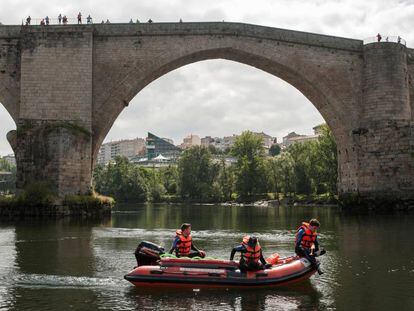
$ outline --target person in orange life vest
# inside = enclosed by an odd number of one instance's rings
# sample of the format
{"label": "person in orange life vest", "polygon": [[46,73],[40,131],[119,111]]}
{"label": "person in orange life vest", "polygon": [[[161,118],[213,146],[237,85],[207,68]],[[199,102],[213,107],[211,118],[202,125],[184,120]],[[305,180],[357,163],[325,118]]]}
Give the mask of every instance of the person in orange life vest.
{"label": "person in orange life vest", "polygon": [[204,258],[205,256],[205,252],[196,248],[192,241],[191,232],[191,224],[186,223],[182,224],[180,229],[176,231],[176,236],[174,240],[171,248],[169,253],[173,254],[174,250],[177,257],[190,257],[190,258],[198,256]]}
{"label": "person in orange life vest", "polygon": [[298,256],[307,258],[315,269],[317,269],[318,273],[320,274],[324,273],[320,269],[318,264],[315,258],[316,256],[324,254],[326,250],[319,250],[319,244],[317,238],[317,230],[320,226],[319,220],[315,219],[310,219],[309,223],[303,222],[301,226],[297,229],[296,236],[295,248],[295,252]]}
{"label": "person in orange life vest", "polygon": [[262,270],[266,268],[270,268],[272,266],[266,262],[263,256],[261,247],[256,236],[244,236],[242,243],[232,249],[230,257],[232,261],[236,252],[241,252],[241,257],[239,262],[240,270],[243,271],[249,271]]}

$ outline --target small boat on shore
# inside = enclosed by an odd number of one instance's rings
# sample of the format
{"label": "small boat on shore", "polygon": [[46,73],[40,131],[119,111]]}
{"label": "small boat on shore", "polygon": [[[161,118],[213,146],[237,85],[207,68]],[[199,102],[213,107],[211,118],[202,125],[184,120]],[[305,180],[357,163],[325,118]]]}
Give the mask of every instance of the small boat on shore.
{"label": "small boat on shore", "polygon": [[[167,258],[161,258],[152,262],[148,262],[151,256],[156,260],[158,250],[151,246],[151,248],[143,247],[136,254],[138,266],[123,277],[136,286],[167,286],[171,287],[182,286],[213,287],[239,287],[276,286],[299,281],[306,279],[316,272],[307,259],[294,256],[283,258],[278,258],[273,264],[271,268],[263,270],[242,272],[239,268],[239,264],[235,261],[214,259]],[[144,260],[140,261],[140,255]]]}

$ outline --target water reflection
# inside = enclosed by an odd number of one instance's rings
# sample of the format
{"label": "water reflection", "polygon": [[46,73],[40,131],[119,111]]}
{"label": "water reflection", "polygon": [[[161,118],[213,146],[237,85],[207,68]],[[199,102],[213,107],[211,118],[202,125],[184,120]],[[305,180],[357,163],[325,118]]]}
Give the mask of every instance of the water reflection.
{"label": "water reflection", "polygon": [[[339,267],[336,277],[343,284],[352,285],[352,288],[347,287],[337,291],[335,299],[338,305],[359,305],[361,309],[384,310],[394,309],[403,310],[414,310],[414,295],[408,294],[407,289],[414,293],[414,273],[409,272],[414,269],[414,255],[412,239],[414,232],[414,215],[395,215],[362,215],[341,217],[341,222],[338,231],[338,251],[339,259],[337,263]],[[387,297],[387,299],[378,299],[378,297]]]}
{"label": "water reflection", "polygon": [[10,291],[14,298],[12,310],[28,310],[35,306],[39,309],[52,309],[59,305],[66,306],[72,306],[96,301],[94,291],[82,289],[85,285],[85,281],[95,273],[95,265],[91,245],[91,234],[92,228],[90,222],[83,223],[67,219],[54,222],[37,220],[29,223],[20,222],[15,225],[16,272],[10,277],[14,284]]}
{"label": "water reflection", "polygon": [[[302,309],[309,310],[349,309],[370,310],[414,310],[414,253],[412,243],[414,215],[344,215],[332,208],[295,207],[291,208],[266,208],[175,205],[135,206],[124,206],[113,214],[110,220],[91,222],[68,220],[19,222],[12,224],[0,224],[0,309],[21,310],[49,310],[64,309],[85,310],[96,309],[119,310],[292,310]],[[191,222],[194,230],[194,239],[197,245],[207,251],[209,256],[220,258],[228,258],[231,248],[242,240],[244,234],[255,233],[260,240],[266,256],[276,251],[283,256],[292,254],[295,230],[301,222],[316,216],[322,223],[320,241],[328,249],[328,255],[321,257],[324,274],[294,286],[266,289],[222,289],[218,290],[196,289],[185,290],[163,289],[142,289],[136,288],[123,279],[123,275],[135,265],[133,252],[139,240],[149,240],[167,247],[171,244],[175,230],[182,222]]]}
{"label": "water reflection", "polygon": [[11,288],[8,286],[9,276],[14,274],[15,268],[16,255],[15,244],[16,237],[14,228],[4,227],[6,228],[0,228],[0,293],[0,309],[6,309],[14,304],[13,296],[11,292]]}
{"label": "water reflection", "polygon": [[270,289],[265,289],[251,288],[210,290],[198,289],[166,289],[148,288],[144,289],[138,288],[130,288],[126,294],[126,298],[132,302],[135,309],[154,310],[169,310],[171,304],[175,306],[174,309],[179,310],[284,310],[295,310],[313,305],[318,307],[320,295],[314,286],[308,281],[297,285],[286,287],[281,287]]}

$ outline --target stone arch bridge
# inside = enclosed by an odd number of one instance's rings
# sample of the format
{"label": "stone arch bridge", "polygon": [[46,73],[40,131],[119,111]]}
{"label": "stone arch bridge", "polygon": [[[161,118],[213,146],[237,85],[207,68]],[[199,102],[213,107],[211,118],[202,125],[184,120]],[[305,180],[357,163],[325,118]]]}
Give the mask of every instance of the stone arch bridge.
{"label": "stone arch bridge", "polygon": [[218,58],[232,60],[258,68],[287,81],[309,99],[322,115],[332,130],[338,144],[339,174],[338,187],[341,196],[354,195],[364,198],[381,197],[385,196],[404,199],[414,197],[414,88],[411,80],[414,75],[414,51],[398,43],[378,42],[365,45],[358,40],[237,23],[208,23],[111,24],[52,26],[0,26],[0,100],[17,124],[17,130],[9,132],[7,136],[16,155],[18,175],[17,188],[22,189],[32,181],[47,180],[60,195],[87,193],[90,189],[92,169],[100,146],[117,117],[135,95],[152,81],[177,68],[198,61]]}

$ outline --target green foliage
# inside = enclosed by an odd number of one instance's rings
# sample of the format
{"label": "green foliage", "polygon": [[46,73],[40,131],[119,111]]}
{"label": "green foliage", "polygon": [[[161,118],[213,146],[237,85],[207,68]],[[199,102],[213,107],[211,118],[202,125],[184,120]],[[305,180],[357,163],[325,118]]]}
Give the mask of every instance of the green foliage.
{"label": "green foliage", "polygon": [[114,163],[110,162],[107,166],[97,166],[95,169],[93,174],[95,186],[95,190],[101,194],[113,197],[118,201],[125,202],[129,201],[138,202],[146,202],[150,193],[150,184],[149,186],[150,173],[144,168],[130,164],[126,158],[122,157],[117,157]]}
{"label": "green foliage", "polygon": [[337,193],[338,167],[337,150],[337,146],[334,138],[332,133],[327,125],[324,125],[322,129],[322,134],[318,140],[318,148],[316,154],[317,159],[316,160],[318,164],[318,169],[317,173],[320,179],[319,182],[325,185],[327,192],[333,195]]}
{"label": "green foliage", "polygon": [[9,163],[9,162],[2,158],[0,158],[0,171],[11,172],[16,172],[16,166]]}
{"label": "green foliage", "polygon": [[167,167],[160,168],[159,172],[161,181],[166,192],[166,194],[171,195],[176,195],[178,192],[178,170],[176,166],[171,165]]}
{"label": "green foliage", "polygon": [[209,150],[211,154],[216,155],[224,154],[223,153],[223,152],[215,147],[214,145],[210,145],[208,146],[208,150]]}
{"label": "green foliage", "polygon": [[16,197],[15,201],[17,205],[22,206],[45,206],[53,204],[57,198],[57,194],[53,191],[49,182],[45,181],[39,181],[37,182],[33,182],[29,183],[21,193]]}
{"label": "green foliage", "polygon": [[300,194],[308,194],[308,195],[312,193],[312,175],[314,163],[312,160],[314,151],[316,147],[314,142],[310,141],[303,143],[297,143],[290,146],[287,151],[291,156],[293,160],[294,181],[294,185],[295,193]]}
{"label": "green foliage", "polygon": [[147,201],[156,202],[158,202],[162,200],[162,198],[166,192],[166,190],[161,179],[161,175],[159,171],[154,169],[148,169],[144,171],[147,187]]}
{"label": "green foliage", "polygon": [[279,155],[273,158],[269,158],[266,162],[267,171],[268,175],[268,184],[269,190],[275,193],[283,193],[285,197],[294,192],[295,188],[294,161],[290,153],[284,152]]}
{"label": "green foliage", "polygon": [[317,194],[328,193],[332,199],[337,193],[337,147],[333,136],[326,124],[322,128],[322,134],[317,141],[310,141],[302,143],[293,144],[279,155],[266,161],[266,165],[268,176],[268,186],[271,191],[277,193],[283,193],[284,196],[289,196],[290,194],[310,196],[312,194]]}
{"label": "green foliage", "polygon": [[203,201],[208,201],[213,195],[213,183],[218,172],[218,166],[213,163],[211,154],[208,148],[198,146],[194,146],[184,151],[178,163],[178,177],[180,193],[183,199],[197,199]]}
{"label": "green foliage", "polygon": [[217,201],[228,201],[232,199],[232,195],[234,190],[235,176],[234,171],[231,167],[227,167],[225,163],[224,158],[220,163],[218,178],[216,182],[217,191],[216,189],[214,193],[220,193],[220,195],[217,199],[219,200]]}
{"label": "green foliage", "polygon": [[117,157],[114,162],[104,166],[97,166],[94,171],[95,189],[100,193],[114,197],[121,202],[129,201],[133,202],[162,201],[176,202],[186,200],[205,202],[222,202],[232,200],[244,201],[252,199],[271,197],[275,198],[296,196],[313,197],[318,194],[328,193],[332,199],[337,191],[336,185],[337,179],[337,166],[336,145],[332,134],[326,126],[322,129],[323,133],[317,141],[306,142],[292,145],[288,149],[273,157],[265,157],[261,138],[248,131],[237,138],[230,153],[237,158],[237,163],[232,166],[226,166],[223,155],[221,160],[213,159],[210,148],[197,146],[188,149],[183,152],[177,166],[170,166],[157,169],[144,168],[128,162],[126,158]]}
{"label": "green foliage", "polygon": [[249,131],[245,131],[238,137],[237,137],[233,147],[231,150],[231,154],[237,158],[235,173],[236,177],[236,191],[240,196],[245,197],[255,193],[261,193],[266,191],[266,178],[264,160],[264,149],[262,145],[262,139]]}
{"label": "green foliage", "polygon": [[107,205],[111,207],[112,209],[113,205],[114,207],[115,201],[113,198],[96,194],[97,193],[92,193],[92,195],[73,195],[65,196],[63,200],[63,204],[69,206],[69,207],[74,206],[83,206],[87,208],[94,208],[98,209],[102,207],[103,205]]}
{"label": "green foliage", "polygon": [[9,162],[2,158],[0,158],[0,172],[9,172],[12,174],[11,175],[1,179],[0,182],[0,192],[5,193],[14,193],[15,191],[16,177],[16,166],[9,163]]}
{"label": "green foliage", "polygon": [[281,148],[278,144],[274,144],[270,147],[269,152],[269,154],[272,156],[276,156],[280,154],[281,150]]}

